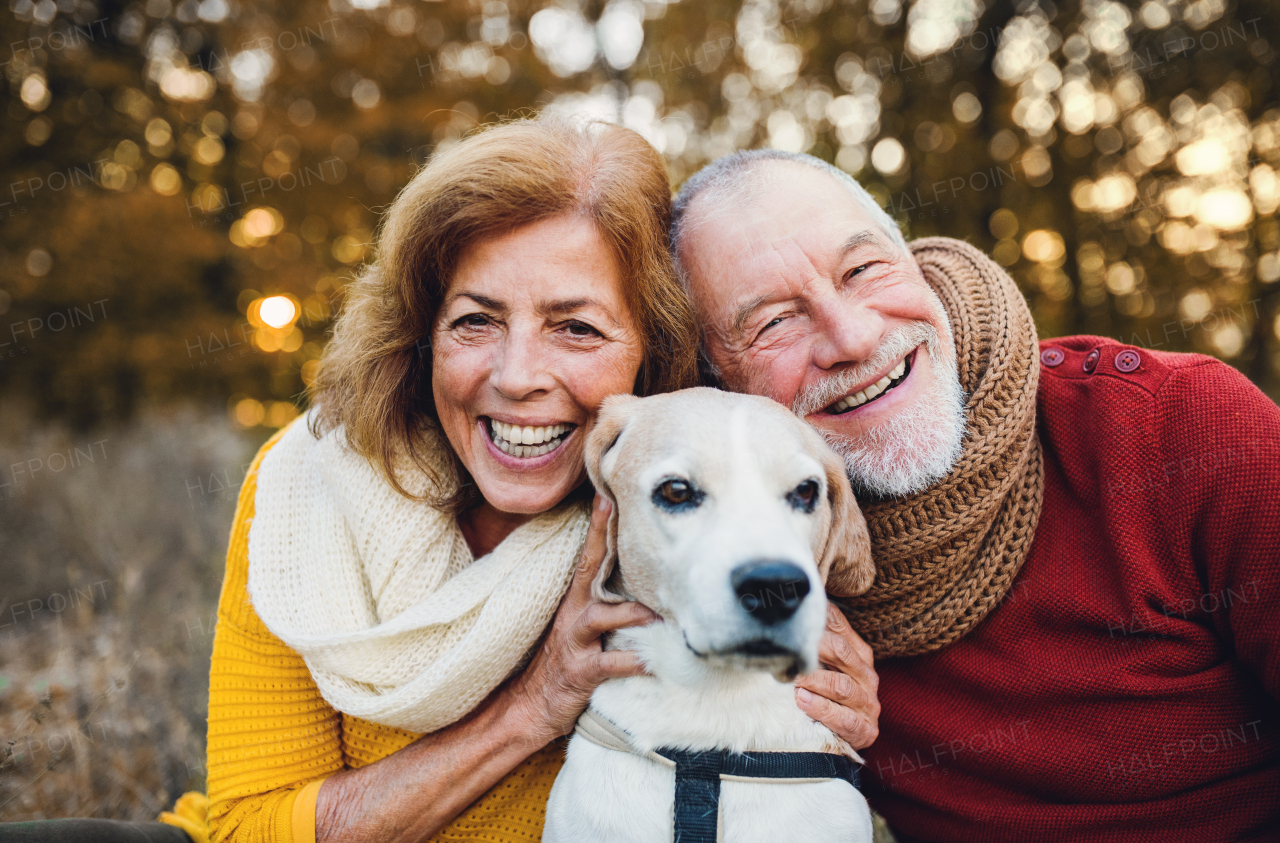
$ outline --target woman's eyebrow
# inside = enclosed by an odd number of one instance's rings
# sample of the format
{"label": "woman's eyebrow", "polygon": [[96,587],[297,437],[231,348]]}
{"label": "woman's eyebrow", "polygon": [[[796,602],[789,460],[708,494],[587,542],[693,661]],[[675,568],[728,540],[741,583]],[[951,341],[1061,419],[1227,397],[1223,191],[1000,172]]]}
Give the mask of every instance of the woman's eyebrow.
{"label": "woman's eyebrow", "polygon": [[588,297],[559,300],[540,303],[538,309],[542,314],[550,316],[562,316],[586,308],[596,308],[616,325],[617,320],[607,307],[595,300]]}
{"label": "woman's eyebrow", "polygon": [[539,305],[539,310],[545,313],[563,313],[598,304],[593,300],[585,297],[579,297],[581,298],[558,300],[547,302],[541,302]]}
{"label": "woman's eyebrow", "polygon": [[478,293],[462,291],[452,295],[450,303],[460,298],[467,298],[484,308],[497,311],[504,311],[507,309],[504,304],[496,300]]}

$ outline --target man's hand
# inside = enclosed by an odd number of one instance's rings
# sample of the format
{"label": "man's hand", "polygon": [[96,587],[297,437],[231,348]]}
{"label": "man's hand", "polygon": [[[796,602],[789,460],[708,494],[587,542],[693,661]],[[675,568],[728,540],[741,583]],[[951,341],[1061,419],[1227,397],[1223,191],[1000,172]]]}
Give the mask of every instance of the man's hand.
{"label": "man's hand", "polygon": [[873,651],[851,627],[842,613],[833,605],[828,605],[826,630],[820,644],[819,657],[824,668],[797,679],[796,699],[798,707],[815,720],[823,724],[858,751],[870,746],[878,736],[878,676],[873,667]]}

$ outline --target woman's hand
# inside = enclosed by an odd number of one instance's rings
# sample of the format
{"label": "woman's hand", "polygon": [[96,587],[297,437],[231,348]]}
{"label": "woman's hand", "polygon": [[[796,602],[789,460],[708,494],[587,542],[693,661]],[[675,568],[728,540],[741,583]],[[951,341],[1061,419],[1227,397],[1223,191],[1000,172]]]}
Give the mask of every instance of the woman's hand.
{"label": "woman's hand", "polygon": [[340,840],[417,841],[429,839],[533,753],[557,737],[569,733],[597,685],[606,679],[645,673],[634,651],[602,650],[601,635],[606,631],[650,622],[659,616],[637,603],[603,604],[591,600],[591,584],[605,557],[605,537],[610,508],[606,500],[597,497],[584,550],[571,583],[544,642],[525,670],[465,717],[368,766],[340,771],[326,779],[317,798],[316,839],[321,843]]}
{"label": "woman's hand", "polygon": [[577,718],[586,707],[593,690],[604,680],[642,674],[646,671],[633,650],[603,650],[601,637],[603,633],[626,627],[643,625],[658,619],[658,615],[639,603],[606,604],[591,600],[591,585],[603,562],[606,550],[606,529],[612,505],[597,494],[584,548],[572,581],[543,644],[520,676],[505,691],[511,696],[512,714],[527,720],[523,727],[544,744],[571,731]]}
{"label": "woman's hand", "polygon": [[797,679],[796,701],[800,709],[858,750],[870,746],[878,736],[878,717],[881,709],[877,698],[878,676],[873,667],[873,651],[851,627],[843,614],[836,606],[828,604],[827,627],[820,644],[819,656],[824,668]]}

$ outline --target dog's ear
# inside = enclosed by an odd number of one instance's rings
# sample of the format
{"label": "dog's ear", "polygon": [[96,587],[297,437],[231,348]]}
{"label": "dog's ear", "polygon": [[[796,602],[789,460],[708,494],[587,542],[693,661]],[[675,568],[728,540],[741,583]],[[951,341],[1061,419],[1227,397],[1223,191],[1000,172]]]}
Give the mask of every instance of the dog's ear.
{"label": "dog's ear", "polygon": [[828,501],[830,508],[830,527],[819,560],[819,573],[824,576],[825,590],[835,597],[852,597],[866,592],[872,585],[875,569],[870,550],[870,538],[865,520],[852,491],[843,460],[823,444],[823,462],[826,476]]}
{"label": "dog's ear", "polygon": [[618,504],[609,482],[612,466],[618,454],[614,449],[622,435],[637,399],[635,395],[621,394],[606,398],[598,412],[596,424],[585,444],[585,463],[589,478],[598,493],[610,501],[612,506],[606,531],[606,556],[592,584],[592,597],[598,601],[616,603],[629,599],[608,586],[614,573],[617,559]]}

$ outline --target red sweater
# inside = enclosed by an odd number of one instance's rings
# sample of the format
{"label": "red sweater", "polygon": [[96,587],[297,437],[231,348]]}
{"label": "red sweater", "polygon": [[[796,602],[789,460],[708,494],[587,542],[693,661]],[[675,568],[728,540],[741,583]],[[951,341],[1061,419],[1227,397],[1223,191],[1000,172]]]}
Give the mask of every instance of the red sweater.
{"label": "red sweater", "polygon": [[[1043,510],[1028,559],[1003,603],[961,641],[926,656],[880,661],[881,732],[864,771],[868,796],[904,843],[919,841],[1280,841],[1280,409],[1236,370],[1207,356],[1141,350],[1100,337],[1078,336],[1044,341],[1037,416],[1046,472]],[[1099,350],[1092,372],[1085,370],[1087,356]]]}

